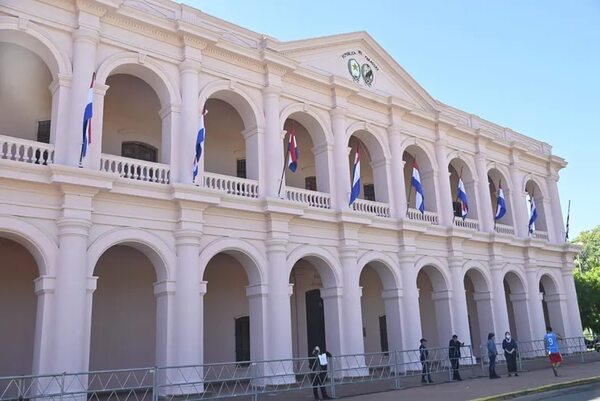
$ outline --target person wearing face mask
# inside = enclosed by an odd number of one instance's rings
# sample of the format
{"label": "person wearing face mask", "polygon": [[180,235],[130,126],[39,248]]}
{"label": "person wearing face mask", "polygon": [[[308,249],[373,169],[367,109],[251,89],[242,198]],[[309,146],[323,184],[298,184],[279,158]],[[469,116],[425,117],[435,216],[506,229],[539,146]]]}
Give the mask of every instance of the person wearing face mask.
{"label": "person wearing face mask", "polygon": [[505,334],[505,337],[502,343],[502,347],[504,351],[504,355],[507,363],[508,377],[511,377],[512,373],[513,374],[518,377],[517,368],[517,356],[518,350],[516,341],[511,337],[511,333],[507,331]]}

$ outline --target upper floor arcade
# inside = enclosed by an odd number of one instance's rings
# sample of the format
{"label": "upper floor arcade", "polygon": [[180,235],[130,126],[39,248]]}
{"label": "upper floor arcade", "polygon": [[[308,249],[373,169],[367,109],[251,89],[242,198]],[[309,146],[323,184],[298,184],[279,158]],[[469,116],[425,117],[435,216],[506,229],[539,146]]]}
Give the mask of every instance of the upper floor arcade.
{"label": "upper floor arcade", "polygon": [[[432,100],[366,33],[281,44],[265,37],[254,50],[261,60],[252,65],[252,56],[228,60],[218,38],[199,31],[180,33],[178,45],[159,39],[163,51],[140,51],[139,32],[121,32],[107,16],[119,14],[119,8],[103,12],[78,8],[79,28],[55,31],[45,22],[19,18],[19,9],[8,4],[1,11],[15,16],[0,16],[0,102],[7,106],[0,110],[0,159],[39,165],[56,164],[80,166],[82,117],[91,76],[96,73],[93,89],[92,139],[86,157],[81,160],[82,168],[115,174],[122,180],[153,185],[189,184],[201,190],[238,198],[266,199],[279,198],[294,207],[346,213],[377,219],[402,220],[424,226],[451,227],[473,233],[486,233],[564,242],[564,231],[557,185],[558,173],[565,161],[550,154],[549,146]],[[192,164],[200,115],[204,109],[206,134],[197,179],[192,182]],[[356,152],[361,156],[359,199],[349,205]],[[352,50],[338,54],[350,76],[342,78],[328,55],[359,46],[371,52]],[[288,141],[293,132],[299,153],[296,171],[288,169]],[[422,212],[412,178],[416,169],[421,180]],[[464,217],[458,187],[464,188],[469,209]],[[538,216],[531,233],[529,222],[533,202]],[[497,215],[501,194],[506,212]],[[327,51],[325,56],[313,50],[318,43]],[[353,76],[353,60],[362,70]],[[179,57],[164,56],[175,48]],[[232,27],[232,34],[240,35],[239,27]]]}

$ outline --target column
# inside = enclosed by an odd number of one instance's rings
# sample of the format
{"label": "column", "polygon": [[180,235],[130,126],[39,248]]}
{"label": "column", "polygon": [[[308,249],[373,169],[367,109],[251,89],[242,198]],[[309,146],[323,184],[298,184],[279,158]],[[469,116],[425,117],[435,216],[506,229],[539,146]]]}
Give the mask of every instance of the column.
{"label": "column", "polygon": [[492,261],[491,266],[492,287],[491,289],[493,301],[493,321],[497,339],[503,333],[510,330],[510,327],[508,315],[508,308],[506,302],[506,295],[504,285],[504,276],[502,271],[503,261],[500,260],[496,261]]}
{"label": "column", "polygon": [[437,186],[439,195],[438,198],[438,214],[440,225],[449,226],[453,225],[453,209],[448,166],[448,162],[446,154],[447,150],[445,138],[440,138],[435,144],[435,149],[438,168],[437,181],[438,185]]}
{"label": "column", "polygon": [[[276,86],[268,86],[263,89],[263,104],[265,116],[265,175],[266,179],[264,192],[267,197],[275,198],[280,197],[285,197],[285,182],[281,183],[281,172],[284,162],[282,131],[280,124],[280,87]],[[277,193],[281,184],[281,194]]]}
{"label": "column", "polygon": [[[171,167],[172,168],[171,177],[173,181],[189,184],[192,183],[192,161],[195,154],[194,146],[199,126],[200,111],[199,98],[199,80],[198,75],[201,67],[201,63],[191,60],[185,60],[179,65],[180,81],[180,87],[182,99],[181,107],[179,135],[172,137],[172,146],[178,150],[172,153],[178,156],[172,160]],[[203,168],[197,179],[200,184],[203,176]]]}
{"label": "column", "polygon": [[[554,238],[553,242],[560,243],[565,242],[565,225],[562,212],[559,192],[557,183],[559,178],[558,173],[552,172],[554,173],[546,178],[546,182],[549,196],[549,201],[551,205],[552,215],[554,230]],[[548,222],[549,217],[545,218]],[[550,226],[548,225],[548,230]]]}
{"label": "column", "polygon": [[382,290],[382,298],[384,302],[388,337],[388,345],[390,356],[390,369],[395,373],[395,358],[398,354],[399,373],[404,372],[406,367],[403,363],[404,359],[401,354],[395,352],[403,349],[402,320],[402,306],[403,290],[398,288]]}
{"label": "column", "polygon": [[[414,255],[409,254],[407,255],[400,254],[399,261],[402,276],[403,292],[402,314],[405,321],[410,323],[402,326],[402,347],[399,349],[408,350],[414,350],[418,348],[422,335],[421,320],[419,302],[419,291],[417,285],[417,272],[414,265]],[[420,369],[420,364],[417,353],[411,353],[402,355],[405,357],[404,363],[414,362],[414,364],[407,365],[406,368],[411,370]]]}
{"label": "column", "polygon": [[[176,307],[175,300],[177,283],[175,281],[165,280],[154,284],[154,295],[156,303],[157,320],[156,323],[156,366],[174,366],[177,359],[182,351],[178,348],[178,343],[175,337],[177,318],[175,314]],[[181,370],[173,369],[168,371],[162,371],[157,378],[158,383],[162,385],[168,383],[174,385],[171,387],[166,387],[161,390],[161,395],[172,394],[182,394],[201,391],[202,385],[191,386],[187,386],[180,384],[189,382],[198,377],[202,377],[202,371],[198,369],[194,370]],[[199,297],[200,301],[198,306],[192,305],[193,309],[197,307],[201,314],[194,317],[194,322],[190,322],[191,324],[200,323],[200,328],[199,346],[202,353],[203,340],[202,333],[203,316],[202,297],[206,290],[206,286],[202,287],[202,283],[200,283]],[[197,360],[203,361],[201,352]]]}
{"label": "column", "polygon": [[479,152],[475,157],[475,161],[478,179],[477,180],[477,186],[476,190],[478,194],[479,201],[477,205],[479,212],[479,218],[480,230],[486,232],[492,232],[494,228],[494,220],[495,212],[493,209],[489,188],[489,184],[485,157]]}
{"label": "column", "polygon": [[391,161],[391,172],[392,184],[389,188],[394,193],[395,207],[391,209],[395,212],[392,217],[397,218],[405,218],[407,211],[406,185],[404,177],[404,163],[402,157],[403,155],[401,143],[402,139],[401,133],[399,127],[393,127],[388,130],[390,143]]}
{"label": "column", "polygon": [[87,167],[96,170],[101,169],[102,148],[103,128],[104,99],[109,86],[101,83],[94,83],[93,114],[92,118],[93,136],[93,140],[88,149],[88,154],[83,164]]}
{"label": "column", "polygon": [[50,372],[52,337],[53,324],[52,313],[55,289],[55,277],[47,276],[39,276],[34,282],[35,293],[37,296],[37,304],[35,330],[34,349],[32,369],[32,374],[36,375]]}
{"label": "column", "polygon": [[[546,302],[548,308],[549,320],[554,331],[560,334],[564,337],[570,337],[570,328],[564,324],[569,322],[568,312],[565,294],[558,293],[554,294],[548,294],[544,295],[544,299]],[[582,332],[578,335],[581,336]]]}
{"label": "column", "polygon": [[346,136],[346,109],[341,107],[337,107],[330,112],[332,123],[332,128],[334,139],[334,169],[336,178],[335,185],[335,201],[336,209],[342,211],[349,209],[349,204],[351,188],[351,181],[348,151],[348,142]]}
{"label": "column", "polygon": [[59,75],[51,84],[49,87],[52,97],[51,125],[50,130],[50,143],[54,145],[55,153],[60,157],[67,154],[68,142],[69,110],[68,112],[69,102],[69,93],[71,82],[71,76]]}
{"label": "column", "polygon": [[481,347],[486,341],[488,333],[492,331],[496,334],[496,338],[500,339],[509,328],[508,322],[506,326],[499,326],[494,321],[495,314],[493,310],[494,302],[494,298],[491,292],[475,292],[473,296],[476,306],[477,315],[479,322],[479,327],[473,327],[472,330],[479,330],[480,343],[476,344],[472,344],[475,354],[480,355]]}
{"label": "column", "polygon": [[510,194],[511,198],[511,205],[513,209],[513,214],[515,222],[515,235],[522,238],[526,238],[529,236],[528,231],[528,216],[526,194],[523,184],[524,174],[512,163],[509,168],[510,175],[512,186]]}
{"label": "column", "polygon": [[542,340],[546,332],[545,329],[545,324],[542,303],[543,294],[539,290],[539,281],[537,277],[537,269],[533,266],[531,267],[526,267],[527,282],[528,300],[530,323],[530,328],[533,340]]}
{"label": "column", "polygon": [[[96,51],[99,38],[98,31],[80,26],[73,34],[73,73],[71,83],[69,111],[70,118],[68,126],[68,134],[67,145],[64,153],[55,153],[55,159],[57,163],[77,166],[79,163],[82,141],[82,125],[84,109],[87,102],[87,95],[96,65]],[[92,138],[92,144],[96,145],[93,136]]]}
{"label": "column", "polygon": [[247,178],[258,181],[259,186],[259,197],[263,197],[265,188],[265,167],[264,142],[264,131],[262,128],[252,127],[241,132],[243,137],[244,137],[246,149],[246,158]]}
{"label": "column", "polygon": [[[463,261],[461,257],[456,256],[449,258],[448,262],[450,270],[452,285],[451,299],[450,299],[452,311],[452,326],[453,333],[446,333],[441,330],[443,328],[438,325],[438,330],[442,336],[439,343],[443,343],[442,340],[450,338],[452,334],[456,334],[460,340],[466,344],[470,344],[470,336],[466,295],[464,284],[464,273],[462,267]],[[436,317],[438,321],[444,316],[440,314],[445,309],[439,309],[438,304],[446,298],[442,292],[435,292],[434,297],[436,308]],[[466,354],[463,356],[471,356]]]}
{"label": "column", "polygon": [[562,287],[564,291],[566,299],[566,306],[567,312],[563,316],[564,323],[562,324],[567,328],[565,335],[571,337],[577,337],[581,336],[583,332],[575,284],[572,271],[572,266],[567,265],[562,271],[562,279],[563,283]]}
{"label": "column", "polygon": [[329,287],[321,290],[321,297],[323,300],[327,349],[332,355],[341,355],[345,354],[344,348],[345,342],[345,337],[346,333],[344,331],[345,326],[343,320],[343,292],[341,287]]}
{"label": "column", "polygon": [[509,299],[512,304],[514,315],[516,329],[516,333],[512,333],[513,337],[521,341],[531,341],[535,339],[531,331],[528,307],[528,295],[525,293],[517,293],[513,294],[510,294]]}

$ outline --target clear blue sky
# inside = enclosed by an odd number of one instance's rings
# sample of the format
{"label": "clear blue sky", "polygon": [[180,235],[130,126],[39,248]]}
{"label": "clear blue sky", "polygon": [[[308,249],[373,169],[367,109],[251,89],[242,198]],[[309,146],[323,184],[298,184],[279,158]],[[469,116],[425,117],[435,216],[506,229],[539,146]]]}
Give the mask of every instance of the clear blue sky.
{"label": "clear blue sky", "polygon": [[436,99],[552,145],[553,153],[566,159],[570,165],[561,172],[559,187],[565,217],[568,200],[572,200],[571,211],[570,238],[600,223],[600,0],[555,1],[551,0],[524,1],[520,0],[486,1],[424,1],[384,0],[360,1],[352,0],[290,1],[258,0],[189,0],[184,2],[207,13],[283,41],[355,31],[365,30]]}

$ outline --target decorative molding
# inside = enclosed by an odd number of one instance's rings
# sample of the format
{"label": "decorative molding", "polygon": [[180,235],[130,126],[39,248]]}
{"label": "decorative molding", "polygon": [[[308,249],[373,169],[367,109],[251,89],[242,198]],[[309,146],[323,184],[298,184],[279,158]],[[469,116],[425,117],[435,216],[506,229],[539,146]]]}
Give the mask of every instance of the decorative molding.
{"label": "decorative molding", "polygon": [[108,12],[107,8],[102,6],[95,1],[91,0],[76,0],[76,7],[78,11],[82,11],[96,16],[101,18]]}

